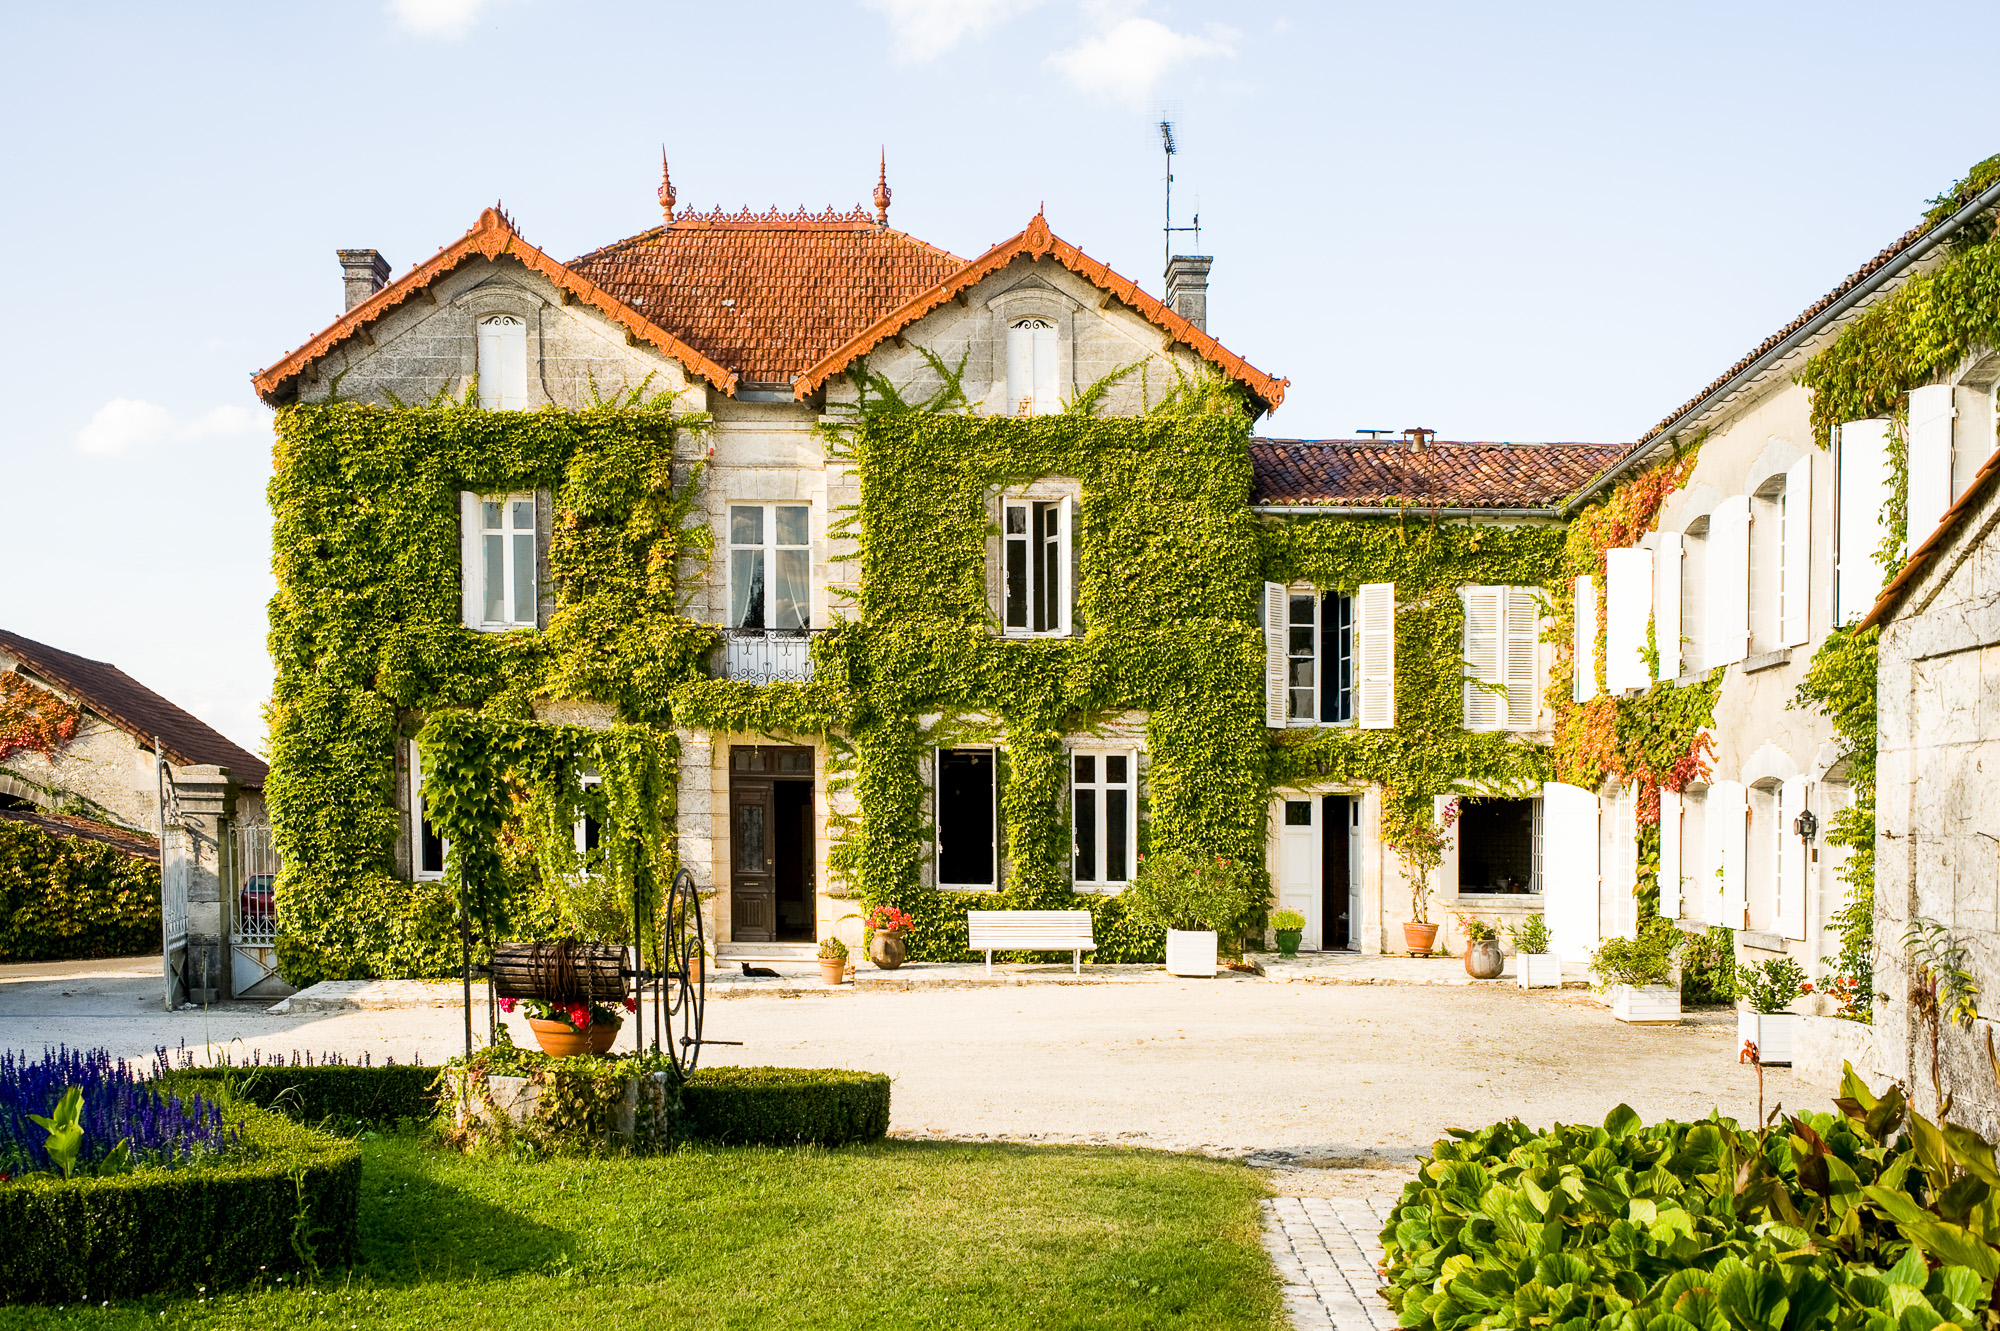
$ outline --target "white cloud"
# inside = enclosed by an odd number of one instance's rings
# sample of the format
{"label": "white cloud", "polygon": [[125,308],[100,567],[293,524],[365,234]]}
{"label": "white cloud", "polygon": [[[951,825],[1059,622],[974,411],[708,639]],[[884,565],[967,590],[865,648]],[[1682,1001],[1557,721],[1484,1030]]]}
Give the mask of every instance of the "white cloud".
{"label": "white cloud", "polygon": [[890,24],[897,59],[907,63],[922,63],[943,54],[965,37],[980,35],[1004,20],[1035,7],[1042,0],[863,0],[864,6],[884,15]]}
{"label": "white cloud", "polygon": [[242,406],[224,405],[183,420],[164,407],[141,400],[117,398],[105,403],[75,435],[75,448],[86,454],[114,456],[152,445],[251,432],[259,423],[258,413]]}
{"label": "white cloud", "polygon": [[389,0],[387,9],[400,25],[416,35],[456,39],[464,36],[483,10],[488,7],[490,0]]}
{"label": "white cloud", "polygon": [[1178,33],[1154,19],[1126,16],[1072,47],[1054,54],[1048,60],[1083,91],[1110,96],[1131,103],[1143,103],[1156,84],[1173,69],[1192,60],[1210,57],[1233,57],[1239,34],[1221,25],[1210,25],[1207,36]]}

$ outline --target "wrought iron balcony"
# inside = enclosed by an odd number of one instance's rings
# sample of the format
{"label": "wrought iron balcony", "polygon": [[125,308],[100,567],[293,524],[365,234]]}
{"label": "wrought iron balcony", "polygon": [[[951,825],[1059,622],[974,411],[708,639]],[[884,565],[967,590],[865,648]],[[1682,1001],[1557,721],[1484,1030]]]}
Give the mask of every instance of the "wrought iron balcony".
{"label": "wrought iron balcony", "polygon": [[713,659],[713,667],[718,677],[755,683],[808,682],[813,676],[810,647],[813,636],[825,630],[773,630],[742,628],[719,629],[723,640]]}

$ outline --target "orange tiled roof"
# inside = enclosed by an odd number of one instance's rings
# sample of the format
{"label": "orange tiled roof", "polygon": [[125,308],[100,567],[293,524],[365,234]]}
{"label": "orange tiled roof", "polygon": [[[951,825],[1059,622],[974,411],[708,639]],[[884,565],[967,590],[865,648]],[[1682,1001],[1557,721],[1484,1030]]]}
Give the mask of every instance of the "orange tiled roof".
{"label": "orange tiled roof", "polygon": [[1274,379],[1253,367],[1127,279],[1051,233],[1044,216],[1038,213],[1024,230],[871,323],[811,366],[795,384],[796,395],[802,398],[865,353],[1021,256],[1049,257],[1114,296],[1243,385],[1267,412],[1281,404],[1289,379]]}
{"label": "orange tiled roof", "polygon": [[651,343],[666,355],[680,362],[690,374],[706,379],[726,392],[733,391],[737,376],[658,325],[641,312],[523,240],[508,219],[495,208],[487,208],[466,235],[341,317],[316,337],[252,379],[254,387],[266,402],[276,405],[297,378],[340,343],[424,291],[433,282],[472,257],[510,256],[624,327],[635,338]]}
{"label": "orange tiled roof", "polygon": [[1302,441],[1255,438],[1251,442],[1254,505],[1399,506],[1466,508],[1549,508],[1571,495],[1626,452],[1624,444],[1433,442],[1417,452],[1404,443],[1369,440]]}
{"label": "orange tiled roof", "polygon": [[858,208],[842,214],[830,208],[823,213],[695,213],[582,256],[568,266],[748,382],[786,384],[878,317],[963,268],[965,260],[881,224]]}

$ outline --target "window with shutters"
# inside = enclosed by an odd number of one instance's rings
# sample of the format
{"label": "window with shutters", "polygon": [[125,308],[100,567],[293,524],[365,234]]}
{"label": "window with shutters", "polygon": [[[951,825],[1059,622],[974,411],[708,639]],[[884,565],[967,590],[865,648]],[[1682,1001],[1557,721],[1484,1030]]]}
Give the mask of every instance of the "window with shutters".
{"label": "window with shutters", "polygon": [[487,631],[500,631],[538,624],[538,528],[536,495],[528,493],[500,495],[462,495],[462,517],[468,529],[465,552],[466,615],[468,626]]}
{"label": "window with shutters", "polygon": [[484,409],[525,410],[527,406],[527,363],[526,320],[514,314],[498,314],[481,319],[477,325],[476,336],[479,405]]}
{"label": "window with shutters", "polygon": [[1835,489],[1836,517],[1836,620],[1843,625],[1868,612],[1887,575],[1874,557],[1883,537],[1882,511],[1892,491],[1893,479],[1888,451],[1888,422],[1879,418],[1845,422],[1836,431]]}
{"label": "window with shutters", "polygon": [[1708,923],[1718,918],[1718,885],[1713,872],[1715,866],[1708,862],[1708,838],[1706,832],[1706,787],[1690,785],[1681,791],[1678,843],[1680,919]]}
{"label": "window with shutters", "polygon": [[1781,643],[1786,585],[1784,562],[1785,532],[1788,515],[1784,475],[1769,478],[1750,497],[1748,592],[1749,653],[1760,654],[1777,650]]}
{"label": "window with shutters", "polygon": [[1354,658],[1353,597],[1339,593],[1293,588],[1287,593],[1284,631],[1286,711],[1286,725],[1344,724],[1353,720]]}
{"label": "window with shutters", "polygon": [[1779,827],[1780,783],[1770,780],[1750,786],[1747,793],[1749,810],[1744,857],[1745,928],[1762,931],[1776,929],[1784,843]]}
{"label": "window with shutters", "polygon": [[1023,416],[1057,413],[1063,408],[1059,398],[1059,347],[1057,326],[1047,318],[1029,317],[1014,321],[1007,329],[1007,373],[1008,415]]}
{"label": "window with shutters", "polygon": [[1540,637],[1541,601],[1536,588],[1515,586],[1472,586],[1459,589],[1464,610],[1461,650],[1463,664],[1462,721],[1467,730],[1535,729],[1539,714],[1539,689],[1537,685],[1538,642]]}
{"label": "window with shutters", "polygon": [[934,823],[936,831],[936,874],[938,886],[991,888],[997,881],[996,752],[991,748],[955,748],[936,750]]}
{"label": "window with shutters", "polygon": [[1353,713],[1359,729],[1392,729],[1396,724],[1395,644],[1395,585],[1391,583],[1363,583],[1355,593],[1353,620],[1354,627],[1356,695]]}
{"label": "window with shutters", "polygon": [[1455,825],[1457,873],[1456,890],[1460,896],[1475,894],[1523,895],[1541,892],[1541,802],[1540,798],[1512,799],[1463,796]]}
{"label": "window with shutters", "polygon": [[1067,497],[1007,496],[1001,501],[1001,622],[1006,636],[1066,635],[1071,631],[1073,586],[1072,535],[1075,499]]}
{"label": "window with shutters", "polygon": [[418,881],[434,881],[443,878],[448,844],[434,829],[429,819],[423,796],[424,769],[421,752],[416,742],[412,739],[408,745],[410,780],[410,819],[409,824],[412,878]]}
{"label": "window with shutters", "polygon": [[1682,534],[1680,545],[1680,612],[1681,674],[1697,674],[1705,671],[1704,636],[1706,607],[1705,598],[1709,520],[1705,515],[1690,522]]}
{"label": "window with shutters", "polygon": [[729,584],[729,628],[799,633],[811,629],[811,508],[806,505],[733,505],[728,506]]}
{"label": "window with shutters", "polygon": [[1574,608],[1572,651],[1573,677],[1572,701],[1585,702],[1597,697],[1600,690],[1599,667],[1599,634],[1601,620],[1596,578],[1586,575],[1575,578],[1571,584]]}
{"label": "window with shutters", "polygon": [[1073,873],[1075,885],[1101,888],[1122,887],[1128,883],[1136,866],[1138,765],[1136,752],[1113,750],[1078,750],[1071,753]]}

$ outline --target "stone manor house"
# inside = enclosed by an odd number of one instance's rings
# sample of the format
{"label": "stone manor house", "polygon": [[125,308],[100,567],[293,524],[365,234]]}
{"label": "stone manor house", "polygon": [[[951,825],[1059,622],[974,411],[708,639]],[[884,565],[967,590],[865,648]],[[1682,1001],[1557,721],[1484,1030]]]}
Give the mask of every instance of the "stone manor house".
{"label": "stone manor house", "polygon": [[[1545,911],[1568,959],[1634,924],[1642,835],[1654,818],[1639,783],[1558,781],[1549,756],[1564,716],[1606,698],[1635,703],[1658,682],[1721,680],[1709,771],[1659,799],[1658,890],[1663,914],[1736,929],[1745,950],[1820,958],[1839,865],[1794,826],[1844,799],[1842,756],[1824,720],[1786,706],[1817,641],[1866,608],[1884,579],[1855,552],[1873,548],[1887,473],[1881,423],[1844,427],[1833,455],[1815,447],[1791,366],[1901,260],[1884,256],[1633,445],[1451,443],[1422,430],[1336,441],[1251,436],[1245,511],[1259,531],[1403,541],[1423,529],[1536,556],[1465,555],[1448,612],[1365,566],[1330,583],[1265,571],[1260,602],[1264,719],[1273,750],[1319,736],[1441,726],[1530,755],[1500,781],[1469,772],[1429,910],[1455,944],[1457,912],[1506,923]],[[1101,417],[1141,417],[1179,383],[1220,378],[1258,419],[1280,407],[1288,384],[1235,356],[1208,330],[1208,257],[1173,257],[1162,301],[1054,234],[1044,216],[970,261],[891,228],[885,175],[871,211],[683,213],[663,178],[660,225],[565,263],[536,250],[498,209],[399,279],[375,250],[341,250],[347,311],[254,380],[265,403],[420,402],[475,390],[482,410],[572,408],[644,384],[708,419],[684,446],[705,465],[697,509],[713,547],[684,610],[718,635],[708,672],[757,684],[810,677],[812,639],[852,609],[861,536],[836,520],[859,499],[861,478],[815,428],[855,401],[858,365],[915,399],[938,386],[937,362],[961,366],[972,413],[1016,417],[1061,413],[1094,384]],[[815,938],[859,931],[829,872],[828,849],[856,796],[828,788],[829,737],[680,728],[679,853],[710,897],[710,929],[724,956],[807,955]],[[1413,887],[1383,835],[1385,772],[1273,765],[1264,849],[1277,903],[1306,915],[1305,947],[1401,952]],[[1025,645],[1075,635],[1079,479],[1054,474],[990,495],[987,576],[991,635]],[[1064,741],[1069,793],[1045,818],[1067,826],[1075,891],[1115,894],[1134,874],[1151,792],[1147,716],[1097,718]],[[551,493],[460,493],[459,632],[541,633],[561,593],[548,574]],[[1008,841],[1000,824],[1007,738],[1001,734],[926,751],[927,886],[995,890],[1008,882]],[[1698,460],[1645,532],[1577,575],[1559,562],[1571,523],[1700,436]],[[445,848],[422,814],[423,754],[407,739],[379,759],[394,770],[395,873],[416,884],[442,876]],[[1422,660],[1448,662],[1448,710],[1414,711]],[[542,701],[537,716],[602,725],[616,717],[610,704]],[[1573,607],[1577,631],[1556,642],[1555,624]]]}

